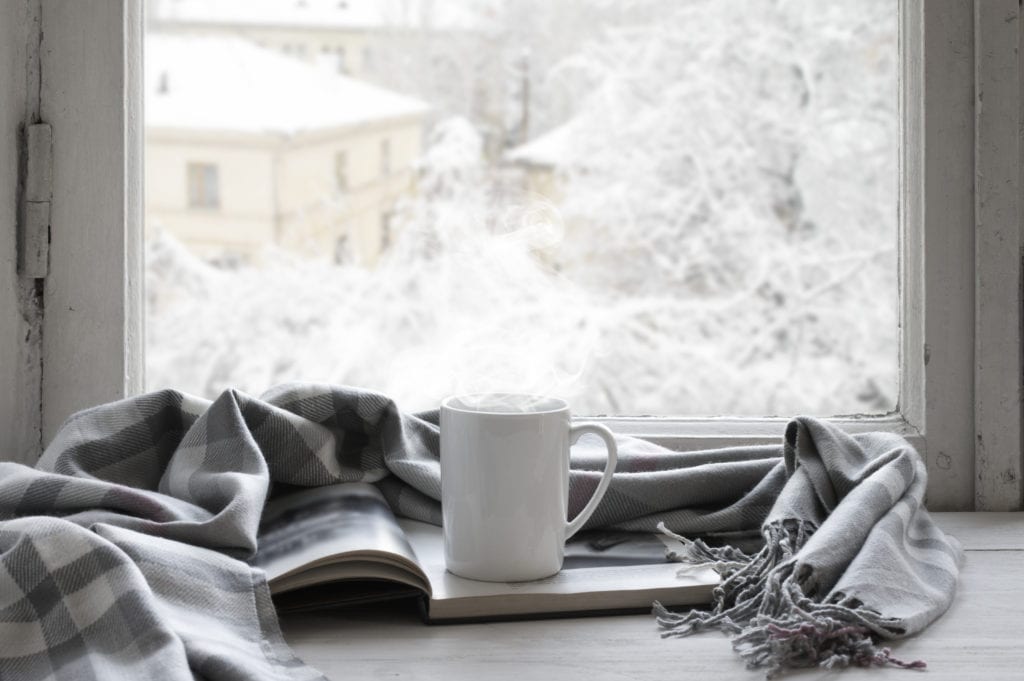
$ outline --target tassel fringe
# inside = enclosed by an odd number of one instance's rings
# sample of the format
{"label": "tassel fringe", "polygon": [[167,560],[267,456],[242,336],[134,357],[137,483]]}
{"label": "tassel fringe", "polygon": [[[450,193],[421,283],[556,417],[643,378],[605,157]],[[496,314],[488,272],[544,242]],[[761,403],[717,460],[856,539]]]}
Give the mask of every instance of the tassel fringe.
{"label": "tassel fringe", "polygon": [[806,595],[801,586],[808,576],[795,574],[795,555],[817,528],[807,522],[792,520],[767,525],[764,531],[765,545],[757,554],[748,555],[732,547],[710,547],[700,540],[690,540],[673,533],[660,523],[657,529],[682,543],[685,549],[679,553],[670,552],[669,559],[688,564],[708,565],[721,575],[721,583],[713,591],[713,607],[710,611],[695,610],[675,614],[656,602],[652,608],[665,638],[686,636],[709,629],[718,629],[732,637],[733,648],[746,662],[748,669],[764,669],[768,678],[773,678],[786,668],[821,666],[830,669],[852,666],[894,666],[911,669],[924,669],[926,665],[920,660],[908,662],[893,657],[890,650],[876,645],[874,637],[893,632],[893,621],[853,600],[834,596],[827,602],[816,601]]}

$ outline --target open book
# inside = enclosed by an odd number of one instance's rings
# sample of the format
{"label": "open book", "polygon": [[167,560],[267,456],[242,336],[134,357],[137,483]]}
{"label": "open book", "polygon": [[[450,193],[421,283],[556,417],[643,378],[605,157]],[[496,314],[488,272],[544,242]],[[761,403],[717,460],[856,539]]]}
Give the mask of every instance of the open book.
{"label": "open book", "polygon": [[272,501],[266,508],[253,564],[265,570],[276,605],[280,611],[321,609],[401,598],[420,598],[429,622],[533,617],[648,610],[655,599],[668,606],[708,603],[719,578],[712,569],[666,562],[666,548],[680,549],[676,540],[661,535],[614,532],[582,532],[567,543],[563,571],[552,577],[532,582],[494,583],[463,579],[445,571],[442,528],[412,520],[396,519],[380,492],[370,484],[348,483],[300,491]]}

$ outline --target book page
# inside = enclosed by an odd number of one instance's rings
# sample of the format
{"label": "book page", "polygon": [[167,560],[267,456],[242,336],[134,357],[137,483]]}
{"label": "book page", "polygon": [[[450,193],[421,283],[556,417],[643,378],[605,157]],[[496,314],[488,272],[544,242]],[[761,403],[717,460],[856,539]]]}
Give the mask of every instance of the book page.
{"label": "book page", "polygon": [[[280,593],[324,581],[358,578],[400,581],[418,587],[429,594],[429,583],[421,570],[416,556],[384,498],[374,486],[364,483],[345,483],[302,490],[276,499],[266,506],[259,534],[259,548],[251,563],[265,570],[273,593]],[[353,564],[347,568],[329,568],[345,561]],[[397,571],[406,572],[406,578],[395,580]]]}
{"label": "book page", "polygon": [[430,620],[485,618],[548,613],[602,611],[649,608],[654,599],[670,606],[709,602],[712,589],[719,583],[719,576],[711,568],[690,566],[666,561],[665,548],[681,549],[678,541],[663,535],[613,532],[587,534],[569,542],[566,547],[566,560],[562,571],[548,578],[529,582],[497,583],[465,579],[447,572],[444,561],[443,538],[441,528],[402,518],[399,523],[420,558],[420,563],[431,583]]}

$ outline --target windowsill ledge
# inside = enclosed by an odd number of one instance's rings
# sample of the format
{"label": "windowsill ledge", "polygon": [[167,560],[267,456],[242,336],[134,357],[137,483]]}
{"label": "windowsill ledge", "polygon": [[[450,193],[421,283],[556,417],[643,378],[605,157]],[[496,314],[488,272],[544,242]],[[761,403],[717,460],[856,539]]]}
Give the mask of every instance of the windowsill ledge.
{"label": "windowsill ledge", "polygon": [[[558,679],[562,681],[700,679],[756,681],[764,675],[746,670],[723,636],[711,632],[684,639],[660,639],[653,617],[645,615],[481,624],[424,626],[414,611],[391,606],[328,614],[291,616],[281,622],[287,639],[301,657],[333,679],[382,677],[453,681],[464,679]],[[941,527],[961,540],[968,552],[957,597],[949,612],[921,636],[893,644],[896,657],[927,660],[929,681],[961,681],[966,675],[991,681],[1020,678],[1020,633],[1024,628],[1024,611],[1018,607],[1024,572],[1024,513],[935,513]],[[906,681],[913,673],[898,669],[850,669],[842,673],[841,680]],[[826,678],[823,669],[790,676]]]}

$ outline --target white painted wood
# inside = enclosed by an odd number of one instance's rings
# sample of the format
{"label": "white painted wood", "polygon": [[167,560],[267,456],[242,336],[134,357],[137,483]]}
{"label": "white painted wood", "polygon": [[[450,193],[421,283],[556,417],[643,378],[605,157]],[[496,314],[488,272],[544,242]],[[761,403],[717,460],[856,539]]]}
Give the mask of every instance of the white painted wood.
{"label": "white painted wood", "polygon": [[974,423],[973,394],[974,360],[973,161],[974,157],[973,54],[973,5],[971,0],[909,0],[903,4],[904,75],[903,82],[904,129],[903,216],[904,227],[903,272],[903,380],[900,408],[911,423],[919,426],[925,437],[929,478],[928,503],[933,510],[972,510],[974,502]]}
{"label": "white painted wood", "polygon": [[34,280],[18,276],[18,234],[20,192],[19,179],[26,170],[19,167],[19,147],[25,139],[25,125],[38,115],[37,52],[39,29],[37,0],[9,0],[0,4],[0,387],[0,460],[34,462],[40,452],[40,298]]}
{"label": "white painted wood", "polygon": [[[44,113],[55,132],[52,276],[48,280],[43,401],[45,439],[71,411],[136,391],[142,384],[140,90],[140,4],[129,0],[68,2],[33,0],[42,3],[45,27]],[[901,22],[905,65],[902,92],[904,119],[902,278],[902,381],[899,413],[887,417],[843,420],[844,428],[894,431],[906,435],[926,454],[930,475],[929,501],[932,508],[971,508],[974,502],[973,340],[974,260],[966,255],[973,252],[974,69],[968,55],[974,54],[972,0],[905,0]],[[745,443],[777,443],[782,431],[781,421],[701,420],[616,420],[621,431],[647,435],[672,447],[699,448]],[[61,130],[74,131],[62,139]]]}
{"label": "white painted wood", "polygon": [[[684,639],[661,639],[652,617],[647,615],[460,625],[425,626],[411,610],[393,606],[317,615],[288,616],[281,622],[286,638],[302,658],[321,669],[330,679],[377,678],[451,681],[487,679],[556,679],[570,681],[705,679],[750,681],[764,676],[745,669],[724,637],[713,632]],[[892,645],[896,656],[927,660],[929,681],[961,681],[967,677],[995,681],[1021,679],[1020,631],[1024,630],[1024,611],[1020,607],[1020,586],[1024,581],[1024,551],[969,551],[957,598],[949,611],[921,636]],[[897,669],[850,669],[842,672],[842,679],[905,681],[915,673]],[[936,514],[942,527],[973,527],[985,544],[986,527],[970,514]],[[1016,535],[1024,537],[1024,513],[1000,514]],[[813,670],[791,674],[787,678],[833,679],[837,673]]]}
{"label": "white painted wood", "polygon": [[50,208],[52,196],[52,128],[44,123],[26,124],[23,147],[25,172],[19,229],[18,233],[19,253],[18,273],[21,278],[35,279],[46,278],[48,263]]}
{"label": "white painted wood", "polygon": [[143,392],[145,381],[145,302],[144,147],[145,131],[144,108],[144,3],[124,0],[124,36],[123,57],[125,73],[124,118],[125,158],[125,282],[124,369],[124,391],[127,396]]}
{"label": "white painted wood", "polygon": [[[19,176],[18,147],[19,130],[24,112],[26,91],[25,44],[26,2],[0,4],[0,94],[0,162],[0,316],[0,385],[17,385],[20,359],[20,307],[17,268],[18,182]],[[19,395],[0,390],[0,460],[13,457],[14,442],[7,434],[15,424]]]}
{"label": "white painted wood", "polygon": [[[602,422],[615,432],[643,438],[672,449],[687,451],[742,445],[781,445],[788,419],[780,418],[746,419],[724,418],[700,418],[682,419],[651,417],[605,417],[590,419]],[[899,414],[874,417],[836,417],[828,420],[850,433],[887,432],[901,435],[919,450],[924,450],[925,442],[919,431]]]}
{"label": "white painted wood", "polygon": [[900,352],[899,361],[900,379],[897,411],[920,431],[924,431],[926,410],[925,387],[925,367],[928,359],[925,355],[924,201],[924,127],[925,115],[924,84],[925,69],[924,58],[924,5],[922,0],[907,0],[901,4],[899,13],[900,53],[899,107],[901,130],[901,152],[899,158],[899,251]]}
{"label": "white painted wood", "polygon": [[40,279],[45,278],[48,268],[48,256],[50,209],[50,201],[45,202],[26,202],[21,208],[22,219],[19,228],[19,257],[18,274],[23,279]]}
{"label": "white painted wood", "polygon": [[[959,539],[966,550],[990,551],[1009,550],[1024,551],[1024,530],[1021,512],[975,512],[971,513],[943,513],[934,515],[944,530]],[[1024,562],[1024,554],[1020,558]]]}
{"label": "white painted wood", "polygon": [[42,0],[42,118],[54,127],[53,199],[51,215],[50,275],[46,278],[43,341],[43,439],[47,442],[64,419],[77,410],[123,397],[141,386],[141,172],[139,67],[141,63],[141,4],[132,0]]}
{"label": "white painted wood", "polygon": [[1021,254],[1019,208],[1020,170],[1019,135],[1020,131],[1019,0],[975,0],[975,71],[976,75],[975,230],[976,291],[975,376],[975,507],[979,510],[1020,510],[1022,501],[1021,416]]}

